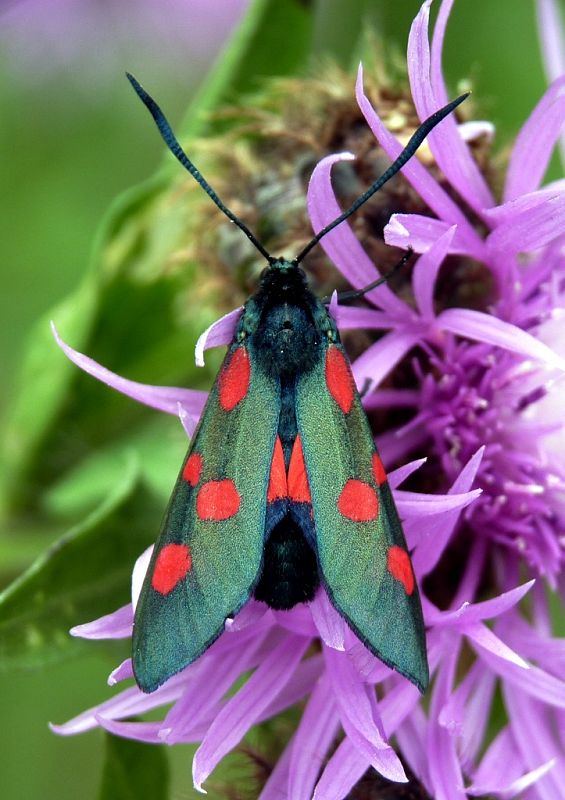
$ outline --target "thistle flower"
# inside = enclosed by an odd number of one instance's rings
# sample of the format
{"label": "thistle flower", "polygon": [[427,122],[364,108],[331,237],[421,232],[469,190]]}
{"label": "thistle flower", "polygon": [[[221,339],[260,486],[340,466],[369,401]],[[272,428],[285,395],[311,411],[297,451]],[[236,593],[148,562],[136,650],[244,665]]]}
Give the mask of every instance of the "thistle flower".
{"label": "thistle flower", "polygon": [[[388,243],[419,252],[406,299],[400,299],[385,284],[367,295],[369,307],[349,309],[332,301],[331,310],[341,329],[369,328],[385,332],[352,365],[358,385],[369,388],[363,401],[371,414],[387,408],[389,425],[377,440],[388,465],[402,464],[389,474],[422,592],[432,682],[429,703],[421,704],[416,688],[375,659],[354,636],[321,591],[311,604],[280,613],[251,600],[204,655],[149,696],[132,687],[54,730],[62,734],[80,733],[98,725],[118,735],[153,742],[201,742],[193,762],[193,782],[198,790],[219,761],[253,726],[306,699],[302,718],[259,797],[345,799],[371,766],[390,781],[407,781],[406,766],[432,797],[459,800],[469,796],[525,797],[529,800],[551,800],[561,795],[565,772],[560,733],[565,722],[564,643],[553,636],[548,589],[563,591],[564,505],[565,465],[555,454],[555,438],[563,434],[562,412],[553,410],[562,385],[565,360],[555,334],[563,301],[565,193],[562,182],[540,186],[565,115],[564,77],[554,81],[521,130],[510,158],[502,203],[497,204],[468,148],[468,137],[493,133],[489,123],[462,124],[450,119],[429,137],[429,148],[452,191],[447,191],[423,164],[413,158],[402,172],[435,215],[394,214],[384,232]],[[415,107],[422,120],[447,100],[441,69],[441,51],[452,0],[442,2],[430,48],[428,33],[430,0],[425,1],[412,27],[408,49],[409,76]],[[179,416],[189,436],[206,399],[202,392],[138,384],[116,376],[55,337],[68,357],[87,372],[142,403]],[[443,262],[450,254],[481,263],[492,275],[495,295],[489,308],[435,307],[434,292]],[[350,284],[362,288],[377,278],[376,269],[346,222],[322,240],[325,251]],[[139,558],[132,577],[132,603],[104,618],[73,629],[73,635],[96,639],[130,637],[136,601],[151,553]],[[315,231],[340,213],[329,178],[334,164],[354,157],[346,153],[325,157],[312,173],[307,204]],[[355,88],[359,107],[383,150],[395,158],[402,146],[385,127],[365,95],[361,70]],[[210,327],[197,343],[197,361],[202,364],[205,348],[229,342],[239,312],[238,308]],[[130,722],[127,718],[172,703],[161,722]],[[133,677],[129,658],[109,676],[111,685]],[[494,723],[493,704],[498,686],[504,703],[503,722]],[[252,676],[228,699],[226,692],[247,671]],[[398,489],[407,478],[415,488],[434,492]],[[529,593],[527,613],[521,600]]]}

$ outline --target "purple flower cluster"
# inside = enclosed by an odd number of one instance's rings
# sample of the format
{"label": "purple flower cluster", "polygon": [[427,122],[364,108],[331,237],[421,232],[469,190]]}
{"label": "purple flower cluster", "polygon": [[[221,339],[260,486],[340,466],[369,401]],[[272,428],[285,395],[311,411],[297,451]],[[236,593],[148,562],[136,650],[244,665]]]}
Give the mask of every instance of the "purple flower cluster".
{"label": "purple flower cluster", "polygon": [[[198,64],[208,65],[244,12],[248,0],[222,0],[220,13],[210,14],[210,4],[205,0],[144,0],[135,4],[135,14],[127,0],[113,0],[107,3],[90,0],[7,0],[0,7],[1,20],[0,39],[5,62],[24,75],[27,71],[36,82],[40,76],[61,72],[88,74],[90,79],[97,74],[115,75],[117,67],[122,68],[127,61],[134,62],[143,51],[145,61],[153,55],[156,61],[166,49],[169,61],[177,54],[182,54],[183,64],[187,64],[187,51],[193,68]],[[76,64],[83,65],[79,71]]]}
{"label": "purple flower cluster", "polygon": [[[444,121],[427,139],[435,161],[463,203],[459,205],[416,157],[402,171],[436,216],[394,214],[385,230],[386,242],[420,253],[411,277],[415,308],[402,301],[384,284],[367,295],[371,308],[330,307],[341,329],[372,328],[386,332],[352,365],[358,385],[371,387],[364,400],[367,408],[402,408],[411,412],[409,422],[378,437],[384,463],[407,463],[389,474],[419,583],[433,581],[433,572],[456,538],[465,544],[465,561],[449,606],[441,609],[422,591],[432,685],[424,705],[414,686],[370,655],[320,592],[312,603],[279,613],[253,600],[227,625],[225,633],[200,659],[148,696],[133,686],[54,730],[67,736],[100,726],[118,735],[155,743],[201,742],[193,762],[193,783],[198,790],[217,764],[253,726],[304,700],[302,718],[259,798],[342,800],[371,766],[391,781],[406,781],[405,764],[437,800],[462,800],[470,796],[556,800],[565,787],[565,642],[553,636],[547,594],[564,589],[565,509],[565,463],[554,443],[563,440],[562,390],[565,368],[565,352],[556,327],[565,310],[565,181],[540,185],[565,118],[565,75],[554,81],[522,128],[510,157],[502,203],[497,204],[469,151],[468,140],[492,131],[490,124]],[[441,66],[443,39],[453,0],[442,1],[430,46],[428,30],[431,0],[425,0],[413,24],[408,45],[408,68],[414,104],[422,120],[448,101]],[[450,254],[463,254],[483,264],[492,273],[497,297],[488,313],[467,308],[434,309],[434,286],[443,261]],[[178,416],[190,436],[206,399],[202,392],[142,385],[117,377],[56,337],[67,356],[87,372],[142,403]],[[327,254],[353,286],[361,288],[375,280],[378,272],[345,222],[322,240]],[[72,630],[74,635],[95,639],[131,637],[134,610],[150,552],[141,555],[132,574],[132,603],[108,616]],[[316,232],[340,213],[329,179],[335,162],[354,157],[344,153],[325,158],[313,172],[308,195],[309,212]],[[449,489],[445,494],[425,494],[397,488],[424,463],[408,459],[423,447],[437,463]],[[357,82],[357,101],[380,146],[394,159],[403,147],[385,127],[364,93],[361,70]],[[197,363],[202,363],[205,348],[229,342],[240,309],[216,322],[197,342]],[[405,357],[412,355],[413,387],[404,389],[377,388]],[[162,721],[129,723],[128,717],[171,704]],[[500,688],[506,720],[493,730],[491,712],[496,689]],[[111,686],[133,676],[129,658],[110,675]],[[235,695],[225,695],[242,674],[252,674]],[[550,3],[540,3],[542,20],[550,18]],[[480,236],[467,210],[487,233]],[[521,601],[528,592],[527,615]]]}

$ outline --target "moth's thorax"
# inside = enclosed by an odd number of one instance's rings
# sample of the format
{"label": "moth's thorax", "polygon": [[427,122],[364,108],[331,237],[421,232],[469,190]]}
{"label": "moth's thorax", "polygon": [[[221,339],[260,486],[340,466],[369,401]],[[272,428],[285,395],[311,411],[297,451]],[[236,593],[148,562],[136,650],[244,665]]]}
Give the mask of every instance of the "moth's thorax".
{"label": "moth's thorax", "polygon": [[249,315],[249,344],[253,348],[258,366],[270,375],[286,376],[309,371],[320,357],[320,343],[324,334],[319,318],[326,316],[325,309],[309,289],[305,273],[290,262],[278,259],[262,273],[260,287],[245,310]]}

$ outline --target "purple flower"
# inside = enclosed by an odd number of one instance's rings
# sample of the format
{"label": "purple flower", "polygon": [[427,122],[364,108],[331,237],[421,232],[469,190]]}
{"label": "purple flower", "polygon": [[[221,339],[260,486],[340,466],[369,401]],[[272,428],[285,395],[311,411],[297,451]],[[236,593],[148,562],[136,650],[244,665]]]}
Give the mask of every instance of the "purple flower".
{"label": "purple flower", "polygon": [[125,53],[133,64],[142,51],[146,60],[154,52],[156,62],[166,48],[169,61],[175,54],[182,55],[183,71],[189,63],[193,72],[199,64],[208,65],[246,8],[247,0],[222,0],[216,3],[218,13],[209,14],[210,5],[203,0],[144,0],[136,4],[135,14],[127,0],[115,0],[111,3],[102,3],[91,0],[10,0],[0,12],[2,23],[0,38],[4,52],[18,70],[28,68],[35,81],[39,74],[71,70],[76,63],[88,61],[89,88],[92,88],[92,75],[101,72],[114,75],[125,64]]}
{"label": "purple flower", "polygon": [[[386,229],[386,242],[419,252],[412,276],[413,307],[399,298],[385,284],[367,295],[371,308],[330,307],[341,329],[372,328],[385,332],[352,366],[359,385],[371,387],[364,400],[367,409],[404,409],[410,420],[378,437],[384,462],[405,464],[389,474],[422,594],[432,685],[427,703],[421,704],[416,688],[371,655],[337,614],[322,591],[312,603],[279,613],[251,600],[201,658],[148,696],[133,686],[54,730],[71,735],[100,725],[115,734],[151,742],[201,742],[193,762],[194,785],[198,790],[217,764],[254,725],[305,699],[303,717],[259,797],[327,800],[344,798],[370,766],[392,781],[406,781],[406,765],[437,800],[462,800],[469,796],[524,797],[528,800],[555,800],[565,784],[562,732],[565,727],[565,642],[553,636],[548,591],[562,592],[565,537],[565,462],[556,441],[563,441],[562,403],[558,403],[565,372],[565,348],[558,329],[564,310],[565,183],[540,185],[565,117],[565,76],[557,77],[523,126],[510,158],[502,202],[498,205],[467,147],[472,136],[493,132],[489,123],[458,123],[449,118],[430,135],[428,144],[435,161],[463,203],[459,205],[416,158],[402,171],[436,216],[395,214]],[[415,106],[422,120],[447,100],[441,67],[441,51],[452,0],[441,3],[430,48],[428,33],[430,0],[425,1],[412,27],[408,49],[409,74]],[[488,312],[458,306],[435,312],[434,286],[445,257],[455,252],[480,262],[493,276],[497,296]],[[84,370],[140,402],[178,417],[191,435],[206,398],[202,392],[142,385],[120,378],[64,344],[54,332],[65,354]],[[345,222],[322,241],[328,255],[353,287],[367,286],[379,274]],[[130,637],[134,609],[149,559],[149,551],[138,559],[132,578],[132,604],[71,632],[86,639]],[[326,157],[312,174],[307,203],[315,231],[340,213],[330,182],[332,166],[351,154]],[[357,82],[357,102],[379,143],[392,159],[402,149],[365,97],[361,70]],[[204,349],[230,341],[240,308],[219,320],[198,340],[196,362],[203,363]],[[445,493],[430,494],[403,490],[398,486],[426,469],[424,451]],[[400,363],[411,370],[411,383],[399,388],[378,388]],[[161,722],[127,722],[128,717],[171,704]],[[110,675],[111,686],[133,676],[129,658]],[[498,686],[504,703],[504,721],[495,724],[491,710]],[[435,598],[447,577],[453,589],[444,604]],[[228,699],[226,692],[246,672],[252,676]],[[520,601],[529,593],[527,616]]]}

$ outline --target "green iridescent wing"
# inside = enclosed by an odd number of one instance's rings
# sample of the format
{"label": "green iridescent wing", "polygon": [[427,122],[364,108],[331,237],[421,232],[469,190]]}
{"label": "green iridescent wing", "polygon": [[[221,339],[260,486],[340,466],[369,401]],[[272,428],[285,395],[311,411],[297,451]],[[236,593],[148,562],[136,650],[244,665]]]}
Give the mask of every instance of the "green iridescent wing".
{"label": "green iridescent wing", "polygon": [[151,692],[202,654],[223,631],[226,618],[236,613],[248,599],[261,567],[267,487],[280,407],[280,388],[275,380],[265,377],[254,365],[248,349],[232,344],[212,391],[173,492],[136,609],[133,638],[133,667],[136,680],[142,691]]}
{"label": "green iridescent wing", "polygon": [[315,369],[298,377],[296,393],[296,413],[312,498],[318,557],[322,580],[332,603],[367,647],[381,660],[413,682],[423,692],[429,681],[423,620],[419,597],[402,529],[385,473],[375,448],[372,434],[353,381],[347,357],[340,343],[325,343],[323,355]]}

